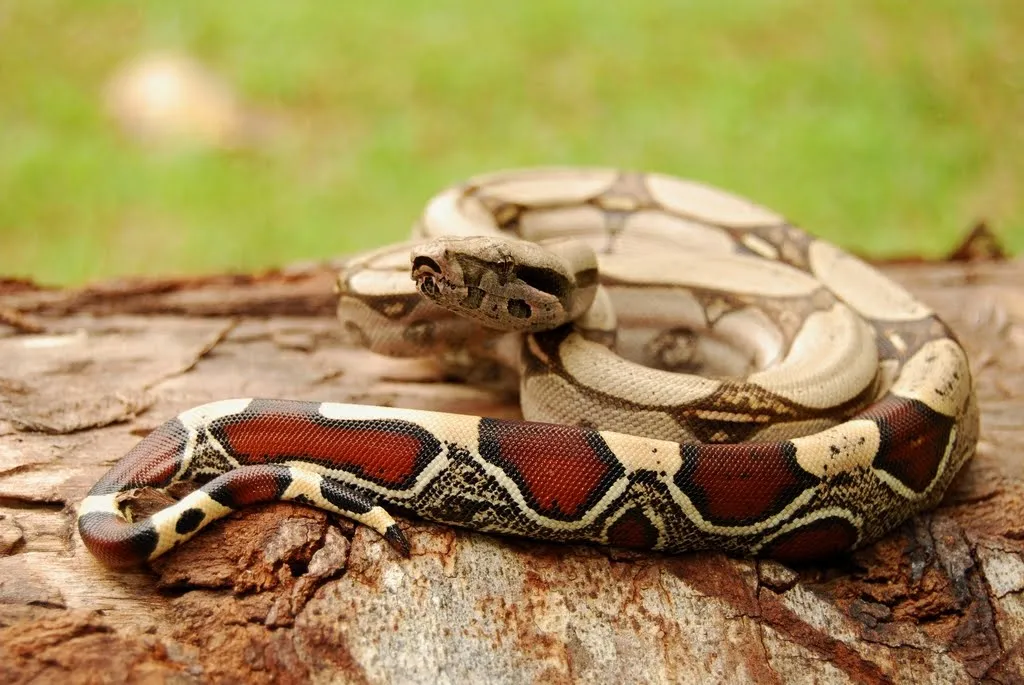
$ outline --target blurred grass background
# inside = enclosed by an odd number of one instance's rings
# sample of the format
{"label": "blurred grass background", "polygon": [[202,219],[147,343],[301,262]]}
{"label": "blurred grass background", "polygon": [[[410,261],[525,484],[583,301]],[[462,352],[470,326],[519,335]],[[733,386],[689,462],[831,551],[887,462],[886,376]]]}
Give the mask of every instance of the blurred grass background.
{"label": "blurred grass background", "polygon": [[[402,238],[424,202],[435,190],[473,173],[511,166],[545,164],[605,164],[672,173],[704,180],[756,199],[822,236],[870,256],[943,255],[978,219],[986,219],[1014,253],[1024,246],[1024,1],[867,0],[856,3],[780,0],[599,3],[580,0],[543,0],[503,3],[446,0],[369,3],[156,1],[0,0],[0,274],[63,284],[119,275],[249,270],[339,254]],[[104,86],[120,66],[149,50],[177,50],[201,61],[235,88],[245,102],[272,114],[278,133],[254,148],[234,152],[201,146],[157,151],[126,138],[103,109]]]}

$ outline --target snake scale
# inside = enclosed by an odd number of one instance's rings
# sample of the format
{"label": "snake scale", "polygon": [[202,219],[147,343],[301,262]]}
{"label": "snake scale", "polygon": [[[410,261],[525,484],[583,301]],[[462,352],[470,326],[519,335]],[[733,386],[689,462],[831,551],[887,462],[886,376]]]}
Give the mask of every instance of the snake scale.
{"label": "snake scale", "polygon": [[[916,512],[935,505],[976,446],[979,415],[965,351],[941,319],[885,276],[830,243],[811,237],[768,209],[706,185],[666,176],[604,169],[552,168],[496,172],[449,188],[430,200],[409,242],[350,259],[338,275],[339,313],[347,335],[381,354],[435,357],[452,373],[483,384],[518,382],[524,421],[373,406],[266,399],[221,400],[185,411],[147,435],[94,486],[79,508],[80,536],[95,557],[116,568],[154,559],[224,515],[257,502],[302,501],[370,526],[406,556],[411,544],[388,512],[400,512],[477,530],[565,542],[584,542],[677,552],[711,548],[799,563],[824,558],[875,540]],[[186,480],[202,486],[145,519],[134,521],[121,501],[141,487],[165,489]]]}

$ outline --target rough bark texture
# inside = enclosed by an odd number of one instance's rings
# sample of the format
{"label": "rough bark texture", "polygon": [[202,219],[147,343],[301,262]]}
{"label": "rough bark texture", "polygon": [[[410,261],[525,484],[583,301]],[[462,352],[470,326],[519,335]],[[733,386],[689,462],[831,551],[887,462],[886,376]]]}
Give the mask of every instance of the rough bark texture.
{"label": "rough bark texture", "polygon": [[114,283],[81,291],[43,290],[17,281],[0,281],[0,682],[476,682],[499,683],[542,682],[1024,682],[1024,637],[1024,262],[895,266],[887,270],[947,317],[970,351],[984,416],[980,449],[939,510],[915,520],[880,542],[832,564],[801,569],[706,554],[672,557],[510,540],[419,522],[402,522],[413,547],[412,559],[402,559],[370,532],[306,507],[282,504],[256,508],[224,520],[150,568],[131,573],[110,573],[87,555],[73,527],[76,506],[91,484],[143,434],[190,405],[231,396],[271,396],[384,404],[515,417],[518,411],[511,399],[437,380],[429,364],[385,360],[344,347],[332,318],[331,275],[325,267],[261,276]]}

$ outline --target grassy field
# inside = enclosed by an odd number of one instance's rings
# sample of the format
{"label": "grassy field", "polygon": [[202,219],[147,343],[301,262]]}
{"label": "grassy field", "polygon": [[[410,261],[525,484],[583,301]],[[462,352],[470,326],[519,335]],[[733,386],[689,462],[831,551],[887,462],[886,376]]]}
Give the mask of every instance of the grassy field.
{"label": "grassy field", "polygon": [[[143,1],[132,4],[97,0],[0,0],[0,275],[32,277],[47,283],[74,283],[116,275],[249,270],[343,253],[403,237],[424,200],[443,185],[477,172],[515,165],[594,163],[664,171],[719,184],[773,207],[806,227],[863,254],[941,256],[977,220],[986,218],[1013,251],[1024,249],[1024,6],[1020,0],[867,1],[856,3],[778,0],[601,3],[577,0],[492,3],[447,0],[368,3]],[[177,49],[197,58],[230,82],[247,102],[274,113],[283,133],[256,150],[229,153],[197,147],[172,153],[154,152],[123,137],[104,112],[101,93],[112,73],[128,60],[153,49]]]}

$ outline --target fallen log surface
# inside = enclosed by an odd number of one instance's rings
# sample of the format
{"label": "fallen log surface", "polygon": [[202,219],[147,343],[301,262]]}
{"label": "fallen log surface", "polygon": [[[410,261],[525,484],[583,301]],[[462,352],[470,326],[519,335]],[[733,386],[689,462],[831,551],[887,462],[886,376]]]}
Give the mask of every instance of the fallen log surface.
{"label": "fallen log surface", "polygon": [[193,541],[142,570],[117,574],[98,565],[85,550],[73,526],[77,504],[94,481],[148,431],[189,406],[231,396],[264,396],[356,402],[515,417],[519,411],[511,398],[441,381],[429,363],[387,360],[346,347],[333,320],[332,273],[326,264],[263,275],[112,282],[79,290],[44,289],[16,280],[0,281],[0,682],[347,682],[364,683],[679,682],[1024,682],[1024,261],[891,265],[884,269],[944,315],[969,349],[982,409],[982,442],[939,510],[915,519],[880,542],[830,564],[798,569],[707,553],[674,557],[507,539],[416,521],[401,521],[412,544],[412,559],[400,559],[376,535],[316,510],[288,504],[257,507],[217,523]]}

